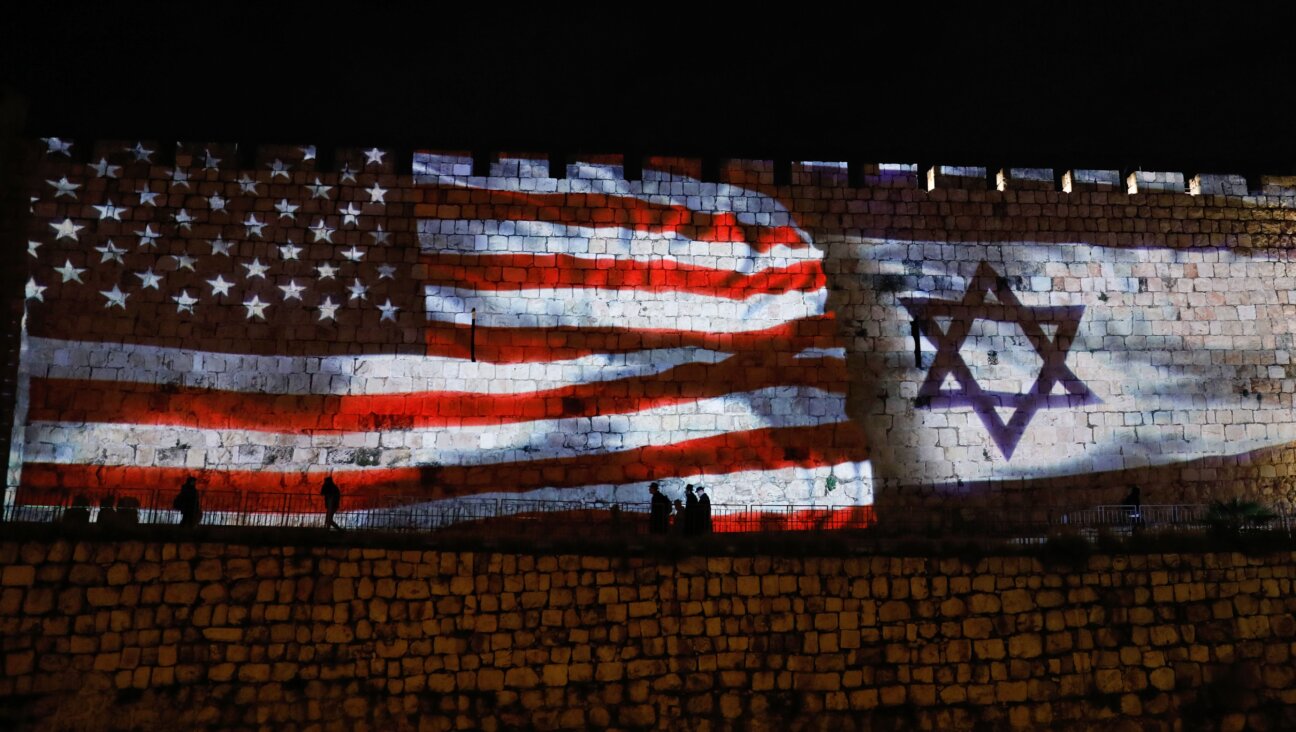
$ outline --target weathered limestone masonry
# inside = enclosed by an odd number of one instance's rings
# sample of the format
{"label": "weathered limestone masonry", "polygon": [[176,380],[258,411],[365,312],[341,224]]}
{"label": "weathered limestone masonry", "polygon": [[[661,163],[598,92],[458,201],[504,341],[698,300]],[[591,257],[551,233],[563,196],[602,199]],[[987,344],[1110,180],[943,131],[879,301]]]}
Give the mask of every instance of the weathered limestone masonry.
{"label": "weathered limestone masonry", "polygon": [[5,729],[472,729],[519,728],[789,729],[802,722],[833,729],[1179,729],[1204,721],[1221,729],[1291,729],[1296,722],[1294,554],[1254,558],[1231,554],[1094,557],[1074,571],[1046,569],[1032,559],[693,557],[680,560],[344,548],[271,547],[221,543],[10,541],[0,544],[1,712]]}
{"label": "weathered limestone masonry", "polygon": [[268,147],[249,157],[229,145],[184,144],[163,164],[155,142],[96,142],[82,160],[50,141],[32,146],[32,224],[7,261],[25,263],[28,339],[12,470],[21,501],[92,487],[170,489],[194,471],[213,489],[314,493],[323,472],[343,469],[365,508],[401,491],[436,500],[491,493],[570,500],[641,501],[649,480],[706,482],[718,503],[876,505],[881,518],[952,510],[1044,514],[1120,500],[1133,482],[1147,503],[1197,502],[1241,494],[1289,509],[1296,490],[1295,275],[1291,247],[1296,195],[1289,178],[1261,178],[1254,196],[1236,176],[1072,170],[1054,191],[1053,171],[1006,169],[989,188],[984,169],[868,165],[852,184],[841,165],[796,162],[787,185],[777,185],[768,161],[730,160],[719,166],[719,181],[701,181],[698,161],[651,158],[638,180],[626,180],[618,156],[577,156],[555,177],[546,155],[499,154],[484,171],[467,153],[420,153],[411,172],[382,150],[338,150],[327,167],[305,146]]}

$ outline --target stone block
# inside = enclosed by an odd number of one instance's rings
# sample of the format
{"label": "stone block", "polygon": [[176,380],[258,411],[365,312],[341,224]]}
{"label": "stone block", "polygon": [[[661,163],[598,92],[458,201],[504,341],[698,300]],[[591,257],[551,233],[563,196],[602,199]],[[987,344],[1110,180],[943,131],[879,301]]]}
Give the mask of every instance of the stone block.
{"label": "stone block", "polygon": [[518,688],[527,689],[534,688],[540,684],[540,678],[532,668],[514,668],[506,670],[504,683],[507,688]]}
{"label": "stone block", "polygon": [[11,565],[3,567],[0,571],[0,584],[6,587],[27,586],[34,584],[36,577],[36,567],[28,565]]}

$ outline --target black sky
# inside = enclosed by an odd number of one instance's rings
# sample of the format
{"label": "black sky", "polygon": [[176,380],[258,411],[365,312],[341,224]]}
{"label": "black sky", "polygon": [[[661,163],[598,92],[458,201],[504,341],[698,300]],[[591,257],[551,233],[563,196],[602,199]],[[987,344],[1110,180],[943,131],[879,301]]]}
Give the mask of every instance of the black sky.
{"label": "black sky", "polygon": [[[1041,166],[1067,166],[1282,173],[1296,170],[1296,138],[1290,101],[1296,94],[1296,28],[1272,6],[1251,6],[1248,15],[1229,14],[1221,3],[1118,6],[1036,4],[948,9],[941,3],[908,4],[883,12],[861,3],[851,15],[798,15],[795,5],[774,12],[749,5],[692,18],[688,7],[598,5],[579,21],[534,11],[522,17],[494,7],[472,16],[449,17],[439,3],[336,7],[313,4],[250,4],[215,13],[195,13],[191,3],[130,6],[103,3],[33,9],[19,13],[2,33],[5,90],[27,101],[27,133],[36,136],[524,150]],[[625,17],[625,9],[643,7],[643,17]]]}

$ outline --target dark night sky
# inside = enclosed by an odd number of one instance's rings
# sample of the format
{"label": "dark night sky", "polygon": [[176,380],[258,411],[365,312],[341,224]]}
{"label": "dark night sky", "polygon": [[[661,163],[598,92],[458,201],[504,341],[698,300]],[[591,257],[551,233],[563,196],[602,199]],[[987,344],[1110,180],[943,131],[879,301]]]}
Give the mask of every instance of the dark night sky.
{"label": "dark night sky", "polygon": [[441,4],[425,3],[375,11],[289,3],[208,17],[172,6],[102,4],[23,11],[1,33],[5,88],[26,98],[28,135],[79,137],[605,152],[776,158],[1098,167],[1277,173],[1296,170],[1296,143],[1289,100],[1296,95],[1296,55],[1292,24],[1260,7],[1247,17],[1223,16],[1220,3],[1096,8],[1089,3],[1043,18],[1040,4],[950,11],[933,2],[875,17],[869,4],[863,16],[788,17],[749,9],[742,21],[716,14],[691,19],[683,9],[659,10],[637,19],[614,17],[603,4],[595,21],[563,21],[554,14],[519,17],[497,10],[469,18],[446,18]]}

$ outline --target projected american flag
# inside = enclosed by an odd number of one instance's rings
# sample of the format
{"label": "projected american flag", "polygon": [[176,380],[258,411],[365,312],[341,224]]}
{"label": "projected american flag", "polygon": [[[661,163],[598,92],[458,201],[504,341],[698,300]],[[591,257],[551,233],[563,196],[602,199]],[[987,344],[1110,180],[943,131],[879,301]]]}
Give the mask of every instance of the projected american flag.
{"label": "projected american flag", "polygon": [[438,501],[487,496],[643,501],[649,480],[705,482],[718,502],[868,505],[872,498],[864,438],[845,413],[846,363],[829,313],[821,251],[779,202],[757,192],[646,170],[643,181],[629,182],[595,165],[569,180],[465,176],[451,157],[419,155],[415,186],[380,172],[384,153],[374,150],[364,166],[322,179],[277,161],[252,174],[212,166],[139,174],[142,165],[76,167],[45,185],[36,211],[23,374],[28,382],[18,501],[37,501],[47,489],[173,488],[193,473],[210,489],[313,494],[326,474],[375,505],[396,494]]}

